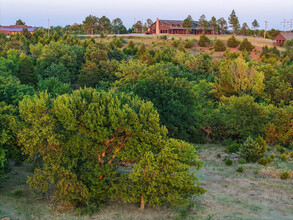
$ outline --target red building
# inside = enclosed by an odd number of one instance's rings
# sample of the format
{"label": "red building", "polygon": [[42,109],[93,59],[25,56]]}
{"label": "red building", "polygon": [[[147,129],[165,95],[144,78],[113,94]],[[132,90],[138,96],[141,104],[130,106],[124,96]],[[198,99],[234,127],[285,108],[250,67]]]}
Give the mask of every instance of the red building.
{"label": "red building", "polygon": [[286,40],[290,40],[293,39],[293,33],[279,33],[273,40],[277,41],[274,43],[278,46],[283,46],[286,41]]}
{"label": "red building", "polygon": [[[156,22],[153,23],[148,29],[147,33],[150,34],[196,34],[201,34],[203,31],[197,21],[194,21],[192,27],[190,28],[182,27],[183,21],[184,20],[160,20],[157,18]],[[207,34],[211,34],[211,30],[210,29],[204,32]]]}
{"label": "red building", "polygon": [[30,33],[33,33],[36,28],[31,26],[21,25],[12,25],[8,26],[0,26],[0,33],[4,33],[6,35],[10,35],[17,34],[17,33],[21,34],[22,30],[26,28]]}

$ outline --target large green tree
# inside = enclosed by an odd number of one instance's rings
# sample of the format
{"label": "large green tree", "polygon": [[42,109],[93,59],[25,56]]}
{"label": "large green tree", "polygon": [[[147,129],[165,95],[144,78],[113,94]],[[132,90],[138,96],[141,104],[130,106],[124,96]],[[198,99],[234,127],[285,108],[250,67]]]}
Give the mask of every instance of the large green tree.
{"label": "large green tree", "polygon": [[84,30],[88,33],[86,34],[90,34],[93,35],[95,30],[97,29],[98,19],[96,16],[90,15],[88,16],[87,16],[83,22],[83,26]]}
{"label": "large green tree", "polygon": [[256,34],[256,28],[260,27],[259,26],[259,24],[255,18],[254,21],[253,20],[252,24],[254,31],[254,37]]}
{"label": "large green tree", "polygon": [[189,14],[188,17],[183,21],[182,26],[183,27],[187,29],[187,32],[190,32],[193,25],[193,20],[191,16]]}
{"label": "large green tree", "polygon": [[204,32],[208,30],[209,23],[208,22],[205,15],[203,15],[205,14],[201,15],[198,21],[199,29],[203,30]]}
{"label": "large green tree", "polygon": [[[186,143],[166,139],[167,129],[159,124],[159,116],[150,102],[145,102],[136,97],[132,98],[124,94],[116,94],[97,91],[89,88],[74,91],[71,95],[65,94],[52,100],[46,92],[32,98],[26,98],[20,102],[19,113],[24,122],[24,126],[18,134],[19,143],[23,145],[23,152],[33,158],[37,155],[41,159],[43,166],[36,168],[33,177],[29,177],[28,181],[32,189],[44,191],[48,191],[50,183],[54,185],[54,193],[57,199],[73,205],[84,205],[88,200],[97,204],[106,201],[110,198],[114,199],[122,195],[113,193],[118,188],[120,193],[124,193],[122,200],[130,200],[129,190],[124,191],[124,182],[134,181],[130,186],[136,193],[130,196],[143,200],[143,204],[161,205],[170,203],[175,204],[185,200],[193,194],[200,194],[204,192],[197,182],[193,174],[189,172],[189,166],[194,165],[197,169],[202,165],[194,153],[194,147]],[[134,166],[134,170],[128,175],[122,175],[118,172],[129,163]],[[152,182],[150,178],[154,173],[156,182]],[[164,193],[156,194],[163,189]],[[168,180],[170,174],[173,180]],[[137,181],[138,177],[143,181]],[[146,189],[152,187],[152,191]],[[153,155],[154,159],[148,156]],[[149,178],[141,173],[145,173]],[[132,202],[138,201],[133,199]]]}
{"label": "large green tree", "polygon": [[222,17],[218,19],[217,24],[218,22],[219,29],[221,34],[224,34],[228,27],[227,22],[223,17]]}
{"label": "large green tree", "polygon": [[237,31],[239,27],[239,23],[238,18],[236,15],[235,11],[233,9],[228,19],[230,26],[231,27],[233,28],[233,33],[237,33],[235,32]]}

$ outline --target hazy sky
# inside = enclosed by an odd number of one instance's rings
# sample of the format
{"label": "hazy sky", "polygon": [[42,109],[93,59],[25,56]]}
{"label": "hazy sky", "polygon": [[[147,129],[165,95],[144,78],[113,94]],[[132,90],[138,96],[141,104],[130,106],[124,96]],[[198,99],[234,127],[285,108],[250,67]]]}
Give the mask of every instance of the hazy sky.
{"label": "hazy sky", "polygon": [[[150,18],[154,21],[157,17],[161,19],[177,19],[183,20],[190,14],[195,21],[204,13],[209,20],[214,15],[216,18],[223,17],[227,19],[233,9],[234,9],[239,19],[240,24],[247,22],[250,27],[253,20],[256,18],[263,29],[264,25],[264,21],[268,21],[268,29],[274,28],[283,29],[283,25],[281,23],[284,19],[289,20],[293,19],[293,0],[200,0],[149,0],[145,1],[133,0],[0,0],[0,25],[7,25],[14,24],[17,19],[22,19],[27,25],[47,27],[50,18],[50,26],[55,26],[59,25],[64,26],[68,24],[78,23],[82,23],[85,17],[91,14],[100,17],[104,15],[112,19],[119,17],[123,20],[125,26],[129,27],[133,25],[134,19],[138,20]],[[290,28],[288,23],[287,28]]]}

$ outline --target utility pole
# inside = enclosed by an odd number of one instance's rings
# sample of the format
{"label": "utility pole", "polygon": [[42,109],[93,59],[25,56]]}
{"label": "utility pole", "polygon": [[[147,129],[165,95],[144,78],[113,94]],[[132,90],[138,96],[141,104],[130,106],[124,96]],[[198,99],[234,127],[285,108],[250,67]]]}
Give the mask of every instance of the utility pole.
{"label": "utility pole", "polygon": [[283,24],[283,32],[285,32],[286,28],[286,24],[287,22],[285,18],[283,22],[280,23]]}
{"label": "utility pole", "polygon": [[49,18],[48,21],[48,38],[49,36],[49,28],[50,30],[49,22]]}
{"label": "utility pole", "polygon": [[134,30],[136,33],[136,28],[135,23],[136,19],[134,17]]}
{"label": "utility pole", "polygon": [[264,40],[266,36],[267,23],[269,22],[265,21],[265,25],[264,34]]}
{"label": "utility pole", "polygon": [[142,34],[143,32],[143,17],[142,19]]}
{"label": "utility pole", "polygon": [[290,34],[292,32],[292,28],[293,24],[292,19],[288,21],[288,22],[290,26]]}

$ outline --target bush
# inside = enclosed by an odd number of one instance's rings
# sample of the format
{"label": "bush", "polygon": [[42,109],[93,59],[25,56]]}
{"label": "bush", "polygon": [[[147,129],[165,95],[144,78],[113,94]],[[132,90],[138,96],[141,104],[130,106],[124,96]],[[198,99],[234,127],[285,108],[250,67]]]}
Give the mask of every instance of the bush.
{"label": "bush", "polygon": [[232,35],[227,41],[227,46],[230,47],[234,48],[238,47],[238,46],[240,42],[236,40],[236,38]]}
{"label": "bush", "polygon": [[267,166],[269,162],[267,159],[263,157],[264,158],[260,158],[258,161],[258,163],[264,166]]}
{"label": "bush", "polygon": [[276,145],[275,148],[277,152],[284,153],[285,151],[285,149],[280,145]]}
{"label": "bush", "polygon": [[233,163],[233,161],[229,158],[228,157],[225,161],[225,163],[227,166],[231,166]]}
{"label": "bush", "polygon": [[198,44],[200,47],[205,47],[209,46],[210,42],[209,38],[203,33],[204,34],[201,34],[199,39]]}
{"label": "bush", "polygon": [[240,166],[235,170],[238,172],[242,172],[240,173],[244,172],[244,167]]}
{"label": "bush", "polygon": [[281,156],[281,160],[286,161],[287,161],[287,156],[284,152]]}
{"label": "bush", "polygon": [[246,162],[246,160],[242,158],[240,158],[239,161],[240,164],[245,164]]}
{"label": "bush", "polygon": [[237,142],[235,142],[231,143],[228,147],[226,147],[224,151],[229,154],[238,152],[240,147],[238,143],[237,145]]}
{"label": "bush", "polygon": [[115,46],[119,48],[122,48],[123,44],[123,43],[118,37],[115,42]]}
{"label": "bush", "polygon": [[263,156],[266,151],[266,144],[264,144],[263,139],[259,137],[258,139],[254,140],[250,137],[248,137],[242,146],[240,150],[240,152],[241,156],[249,162],[255,162],[260,158]]}
{"label": "bush", "polygon": [[222,40],[218,39],[216,39],[213,45],[214,50],[217,51],[225,51],[226,50],[226,46]]}
{"label": "bush", "polygon": [[184,43],[184,47],[187,48],[192,48],[194,46],[194,42],[191,40],[186,39],[186,41]]}
{"label": "bush", "polygon": [[217,155],[218,158],[221,158],[221,154],[219,152]]}
{"label": "bush", "polygon": [[270,158],[273,160],[275,158],[275,154],[273,153],[271,153]]}
{"label": "bush", "polygon": [[255,47],[251,44],[252,43],[248,41],[247,38],[243,38],[245,39],[240,43],[239,50],[244,51],[251,52],[254,48]]}
{"label": "bush", "polygon": [[290,172],[289,171],[285,171],[280,174],[280,178],[284,180],[287,179],[291,178],[290,177]]}
{"label": "bush", "polygon": [[160,39],[165,40],[167,40],[167,35],[164,35],[160,36]]}
{"label": "bush", "polygon": [[289,152],[291,153],[289,154],[292,159],[293,157],[293,152]]}

